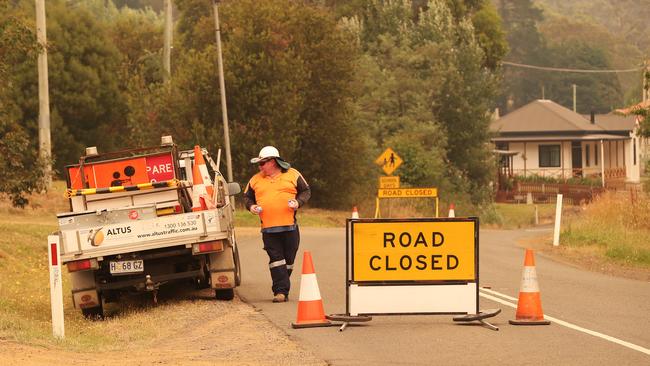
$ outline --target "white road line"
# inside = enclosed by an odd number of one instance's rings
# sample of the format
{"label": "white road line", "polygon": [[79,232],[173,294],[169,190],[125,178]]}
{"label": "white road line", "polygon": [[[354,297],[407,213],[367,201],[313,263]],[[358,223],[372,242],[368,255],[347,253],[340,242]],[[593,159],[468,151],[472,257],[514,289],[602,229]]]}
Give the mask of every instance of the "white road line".
{"label": "white road line", "polygon": [[[546,315],[544,315],[544,318],[560,325],[609,341],[649,355],[650,355],[650,349],[627,342],[608,335],[587,329],[565,321]],[[480,291],[488,292],[486,293],[479,292],[479,295],[485,298],[516,309],[517,305],[488,294],[488,293],[499,296],[516,302],[518,299],[509,296],[495,291],[483,288],[480,288]]]}

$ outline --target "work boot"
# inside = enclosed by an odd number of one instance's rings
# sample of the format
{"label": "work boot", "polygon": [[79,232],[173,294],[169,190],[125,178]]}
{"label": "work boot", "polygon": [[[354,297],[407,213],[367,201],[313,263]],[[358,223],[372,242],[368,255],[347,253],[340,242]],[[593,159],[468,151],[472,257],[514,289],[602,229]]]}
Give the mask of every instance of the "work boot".
{"label": "work boot", "polygon": [[275,303],[285,302],[288,301],[288,297],[285,294],[279,293],[275,295],[272,301]]}

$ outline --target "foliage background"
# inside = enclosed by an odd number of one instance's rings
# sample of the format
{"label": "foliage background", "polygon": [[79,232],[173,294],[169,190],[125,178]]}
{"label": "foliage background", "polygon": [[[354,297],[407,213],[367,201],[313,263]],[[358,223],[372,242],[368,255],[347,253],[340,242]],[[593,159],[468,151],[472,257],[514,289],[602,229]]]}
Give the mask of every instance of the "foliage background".
{"label": "foliage background", "polygon": [[[605,112],[635,101],[640,92],[639,75],[551,75],[500,66],[503,60],[558,67],[589,68],[632,67],[648,49],[647,43],[638,39],[638,29],[645,27],[632,12],[626,11],[638,27],[619,28],[588,2],[567,3],[548,0],[304,0],[223,0],[220,7],[225,77],[235,180],[244,184],[257,169],[248,160],[269,143],[306,176],[314,191],[313,206],[347,208],[352,205],[371,202],[381,170],[372,162],[385,148],[392,147],[407,162],[397,171],[404,186],[436,186],[444,198],[480,207],[490,203],[494,164],[490,151],[488,127],[494,107],[507,111],[538,98],[543,87],[546,96],[570,108],[572,83],[579,85],[578,112]],[[175,0],[171,82],[163,82],[162,58],[163,34],[162,0],[48,0],[47,19],[53,154],[56,174],[62,178],[65,164],[76,163],[85,146],[98,146],[100,151],[157,144],[162,134],[171,134],[183,149],[199,143],[214,152],[223,145],[212,0]],[[38,106],[34,4],[27,0],[0,0],[0,115],[2,190],[18,205],[26,203],[24,194],[39,189],[42,162],[37,158]],[[615,2],[600,0],[611,8]]]}

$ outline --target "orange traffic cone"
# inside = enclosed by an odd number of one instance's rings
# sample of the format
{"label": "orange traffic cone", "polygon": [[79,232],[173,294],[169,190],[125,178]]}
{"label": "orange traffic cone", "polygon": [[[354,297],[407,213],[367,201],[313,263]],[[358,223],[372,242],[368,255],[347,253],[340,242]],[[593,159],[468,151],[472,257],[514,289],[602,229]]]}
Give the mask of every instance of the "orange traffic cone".
{"label": "orange traffic cone", "polygon": [[516,320],[510,320],[509,323],[515,325],[547,325],[551,322],[544,319],[541,303],[540,292],[537,280],[533,250],[531,249],[526,249],[524,266],[516,314]]}
{"label": "orange traffic cone", "polygon": [[326,319],[323,304],[318,285],[311,254],[308,250],[304,252],[302,271],[297,318],[297,322],[291,324],[293,328],[304,328],[329,326],[333,324]]}
{"label": "orange traffic cone", "polygon": [[449,211],[448,216],[450,218],[454,218],[455,216],[455,206],[452,202],[449,207]]}
{"label": "orange traffic cone", "polygon": [[192,200],[193,202],[192,211],[199,211],[207,209],[214,206],[213,202],[211,201],[214,194],[211,180],[199,145],[195,145],[194,150],[193,182],[193,195]]}
{"label": "orange traffic cone", "polygon": [[358,219],[359,217],[359,215],[358,210],[356,206],[354,206],[352,212],[351,218],[354,219]]}

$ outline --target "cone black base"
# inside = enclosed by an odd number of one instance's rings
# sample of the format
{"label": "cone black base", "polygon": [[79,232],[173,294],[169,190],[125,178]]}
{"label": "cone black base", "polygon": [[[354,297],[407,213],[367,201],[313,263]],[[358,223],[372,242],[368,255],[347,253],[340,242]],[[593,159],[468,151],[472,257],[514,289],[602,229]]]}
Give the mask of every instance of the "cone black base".
{"label": "cone black base", "polygon": [[547,320],[509,320],[509,323],[513,325],[549,325],[551,322]]}
{"label": "cone black base", "polygon": [[372,317],[370,316],[359,315],[355,316],[344,314],[328,314],[330,315],[326,315],[326,318],[330,320],[336,321],[351,322],[366,322],[372,320]]}
{"label": "cone black base", "polygon": [[311,323],[291,323],[292,328],[297,329],[306,328],[319,327],[323,327],[338,326],[338,324],[331,323],[330,321],[323,321],[325,322]]}

